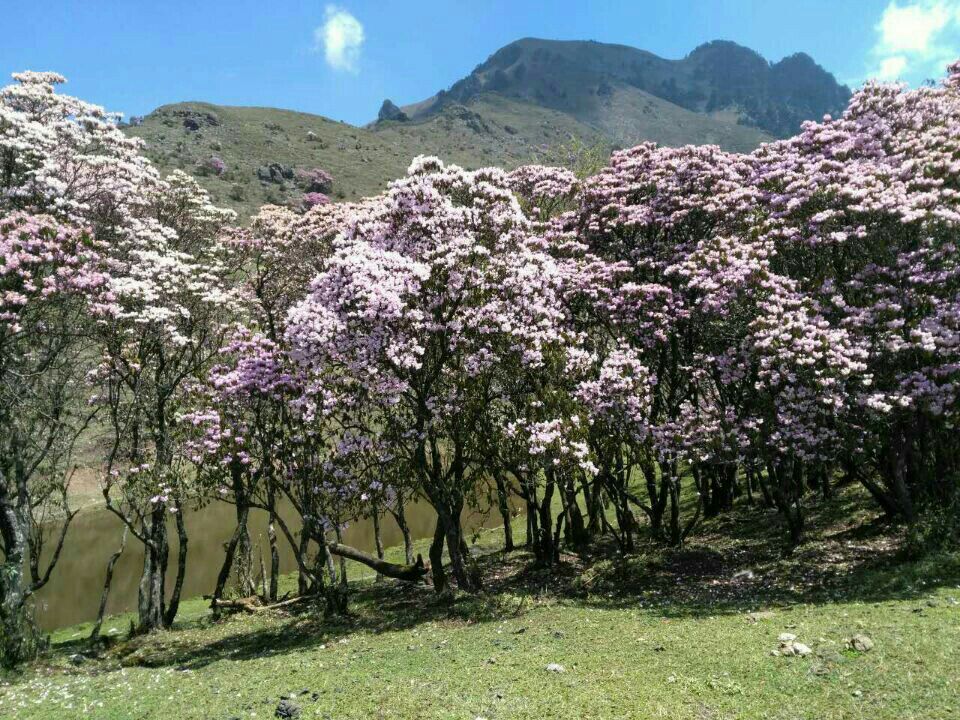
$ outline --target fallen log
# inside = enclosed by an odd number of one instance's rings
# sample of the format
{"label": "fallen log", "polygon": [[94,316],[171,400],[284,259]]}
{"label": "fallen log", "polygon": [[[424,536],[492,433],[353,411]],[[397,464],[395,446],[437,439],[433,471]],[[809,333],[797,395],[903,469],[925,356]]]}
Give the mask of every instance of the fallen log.
{"label": "fallen log", "polygon": [[306,595],[308,596],[298,596],[293,598],[269,605],[260,605],[256,604],[257,597],[234,599],[224,599],[214,600],[206,595],[204,598],[212,600],[212,605],[225,610],[237,610],[251,613],[255,613],[276,610],[308,600],[317,598],[314,596]]}
{"label": "fallen log", "polygon": [[330,553],[365,564],[385,576],[407,582],[415,583],[423,581],[430,569],[429,565],[424,563],[422,556],[418,554],[416,564],[398,564],[385,561],[355,548],[337,543],[328,543],[327,548]]}

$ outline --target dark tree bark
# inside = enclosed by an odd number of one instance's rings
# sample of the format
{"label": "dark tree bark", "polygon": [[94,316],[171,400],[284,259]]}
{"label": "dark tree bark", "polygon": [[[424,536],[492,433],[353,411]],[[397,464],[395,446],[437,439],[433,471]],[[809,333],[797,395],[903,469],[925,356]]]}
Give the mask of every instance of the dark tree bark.
{"label": "dark tree bark", "polygon": [[381,575],[408,582],[422,582],[431,569],[424,562],[422,557],[418,555],[414,565],[401,565],[388,562],[379,557],[375,557],[358,549],[338,543],[329,543],[328,548],[329,552],[342,558],[347,558],[366,565]]}
{"label": "dark tree bark", "polygon": [[[375,547],[377,556],[380,560],[384,560],[384,548],[381,529],[380,518],[380,511],[377,504],[373,502],[372,509],[372,518],[374,530]],[[384,575],[378,571],[374,582],[379,583],[383,581]]]}
{"label": "dark tree bark", "polygon": [[438,517],[432,542],[430,548],[429,553],[433,584],[436,593],[442,595],[449,594],[450,590],[443,564],[443,560],[442,556],[445,539],[445,534],[442,522]]}
{"label": "dark tree bark", "polygon": [[96,619],[89,638],[91,644],[96,643],[99,638],[114,573],[115,566],[125,549],[128,532],[128,528],[124,525],[120,544],[117,550],[112,554],[107,563],[105,579],[97,614]]}
{"label": "dark tree bark", "polygon": [[499,512],[503,521],[504,535],[504,550],[508,552],[514,550],[514,542],[512,528],[512,519],[509,504],[509,490],[506,479],[502,473],[496,472],[494,476],[497,492],[497,502]]}
{"label": "dark tree bark", "polygon": [[177,572],[173,590],[165,612],[164,623],[165,627],[172,627],[178,611],[185,576],[188,545],[188,537],[186,531],[182,508],[178,508],[175,518],[178,540],[178,549]]}
{"label": "dark tree bark", "polygon": [[3,541],[4,561],[0,569],[0,622],[2,626],[2,658],[4,666],[12,666],[28,658],[32,624],[27,616],[25,605],[29,593],[24,575],[27,547],[27,522],[23,512],[9,497],[2,477],[0,477],[0,533]]}
{"label": "dark tree bark", "polygon": [[403,537],[406,564],[411,565],[415,562],[414,558],[413,541],[411,532],[405,516],[405,510],[404,503],[401,497],[398,497],[396,510],[391,509],[391,513],[395,519]]}
{"label": "dark tree bark", "polygon": [[249,506],[245,504],[238,505],[238,523],[230,540],[227,544],[224,561],[219,572],[211,603],[214,619],[218,619],[220,615],[218,603],[222,598],[234,562],[235,554],[240,546],[243,535],[246,530],[249,511]]}
{"label": "dark tree bark", "polygon": [[164,619],[163,609],[164,601],[164,590],[163,586],[168,550],[168,544],[165,507],[158,503],[145,519],[144,537],[146,541],[144,551],[144,562],[138,592],[138,617],[137,632],[144,633],[162,628]]}

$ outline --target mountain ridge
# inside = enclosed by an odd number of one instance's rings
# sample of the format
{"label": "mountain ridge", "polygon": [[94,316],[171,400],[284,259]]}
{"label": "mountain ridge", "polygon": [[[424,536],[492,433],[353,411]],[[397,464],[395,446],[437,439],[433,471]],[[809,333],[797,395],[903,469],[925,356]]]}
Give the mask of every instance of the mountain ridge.
{"label": "mountain ridge", "polygon": [[527,38],[502,47],[449,88],[421,102],[399,106],[385,99],[375,120],[362,128],[318,115],[260,106],[224,106],[198,101],[167,104],[124,127],[127,133],[145,140],[147,154],[163,173],[177,168],[193,173],[217,203],[236,209],[244,219],[265,203],[297,205],[311,188],[305,178],[317,167],[332,175],[331,199],[353,200],[382,191],[390,180],[402,175],[415,155],[428,154],[470,168],[493,164],[509,169],[525,163],[550,161],[556,149],[572,143],[608,151],[650,140],[662,145],[714,144],[731,151],[748,152],[782,134],[762,127],[778,128],[842,109],[850,92],[804,53],[793,54],[772,65],[755,52],[725,40],[700,45],[680,61],[665,60],[645,50],[590,41],[556,41]]}
{"label": "mountain ridge", "polygon": [[462,103],[486,91],[496,91],[511,97],[531,99],[547,106],[569,112],[580,119],[590,116],[609,94],[627,88],[639,90],[694,112],[736,111],[738,124],[756,127],[778,138],[797,132],[800,122],[843,109],[851,93],[806,53],[797,52],[772,63],[753,50],[727,40],[716,40],[701,44],[679,60],[664,59],[648,51],[624,45],[585,40],[553,40],[524,37],[497,50],[469,74],[429,98],[399,108],[411,118],[423,117],[452,101]]}

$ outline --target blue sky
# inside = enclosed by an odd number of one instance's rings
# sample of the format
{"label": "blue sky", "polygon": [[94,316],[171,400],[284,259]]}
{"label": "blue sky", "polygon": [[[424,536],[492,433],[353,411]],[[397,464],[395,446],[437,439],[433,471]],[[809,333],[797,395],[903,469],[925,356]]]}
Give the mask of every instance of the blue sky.
{"label": "blue sky", "polygon": [[191,0],[0,0],[0,12],[7,25],[0,48],[0,74],[23,69],[55,70],[69,77],[68,92],[127,114],[143,114],[164,103],[201,99],[217,103],[284,107],[317,113],[356,124],[372,120],[385,96],[400,104],[418,101],[451,84],[508,42],[526,36],[562,39],[587,39],[631,45],[671,58],[682,57],[701,42],[722,37],[750,47],[774,61],[798,51],[805,51],[842,81],[854,86],[870,75],[916,83],[941,74],[943,63],[960,54],[960,0],[639,0],[615,2],[574,0],[539,2],[520,0],[340,0],[335,3],[295,0]]}

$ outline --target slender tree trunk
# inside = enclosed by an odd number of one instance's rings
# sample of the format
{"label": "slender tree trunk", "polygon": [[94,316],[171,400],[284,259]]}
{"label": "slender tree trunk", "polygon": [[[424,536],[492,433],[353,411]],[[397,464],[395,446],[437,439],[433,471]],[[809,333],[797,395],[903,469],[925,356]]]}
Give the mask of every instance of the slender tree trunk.
{"label": "slender tree trunk", "polygon": [[270,565],[269,600],[276,602],[278,595],[278,584],[280,572],[280,560],[275,525],[276,515],[271,512],[268,527],[268,537],[270,549],[270,556],[271,560]]}
{"label": "slender tree trunk", "polygon": [[410,565],[414,564],[415,558],[414,554],[413,541],[410,529],[405,516],[405,507],[402,499],[398,497],[397,502],[397,510],[390,510],[403,536],[406,564]]}
{"label": "slender tree trunk", "polygon": [[512,521],[509,504],[509,493],[507,483],[502,473],[497,472],[494,476],[497,489],[498,509],[504,524],[504,550],[510,553],[514,548],[514,544],[512,528]]}
{"label": "slender tree trunk", "polygon": [[[341,588],[345,589],[348,583],[346,557],[342,556],[338,556],[339,572],[339,584]],[[342,544],[342,532],[339,523],[335,523],[335,536],[337,544]]]}
{"label": "slender tree trunk", "polygon": [[[377,503],[372,503],[372,517],[374,532],[375,546],[377,557],[382,561],[384,558],[384,548],[381,529],[380,516],[380,511]],[[384,576],[378,571],[375,578],[375,582],[380,583],[384,581]]]}
{"label": "slender tree trunk", "polygon": [[[221,613],[218,603],[222,598],[234,561],[235,555],[239,549],[245,532],[248,538],[247,521],[250,507],[244,504],[238,507],[238,519],[236,528],[227,546],[224,561],[219,572],[211,604],[214,620],[218,619]],[[254,585],[249,594],[253,594],[256,589]],[[238,568],[240,563],[240,557],[237,557]],[[250,582],[253,586],[253,578],[251,577]]]}
{"label": "slender tree trunk", "polygon": [[185,575],[188,545],[188,541],[182,507],[178,507],[175,519],[178,537],[178,554],[177,573],[171,598],[167,607],[164,621],[165,627],[172,627],[178,611]]}
{"label": "slender tree trunk", "polygon": [[116,564],[124,551],[127,539],[128,529],[126,525],[124,525],[120,544],[117,550],[116,549],[107,562],[105,579],[97,614],[96,619],[89,638],[91,644],[96,643],[99,637],[104,617],[109,594]]}
{"label": "slender tree trunk", "polygon": [[443,526],[451,569],[459,589],[468,592],[473,592],[479,589],[479,579],[468,570],[469,559],[465,551],[465,544],[462,533],[460,518],[462,503],[456,502],[449,505],[441,505],[437,507],[438,515]]}
{"label": "slender tree trunk", "polygon": [[310,521],[305,521],[304,526],[301,530],[300,535],[298,548],[295,548],[299,557],[304,560],[298,567],[298,591],[300,595],[308,594],[310,585],[308,576],[302,568],[305,565],[309,546],[310,536],[306,523]]}
{"label": "slender tree trunk", "polygon": [[538,564],[542,566],[550,566],[554,563],[555,552],[552,531],[553,527],[551,506],[555,485],[552,473],[548,473],[542,499],[539,500],[537,510],[539,525],[539,531],[534,547],[534,552]]}

